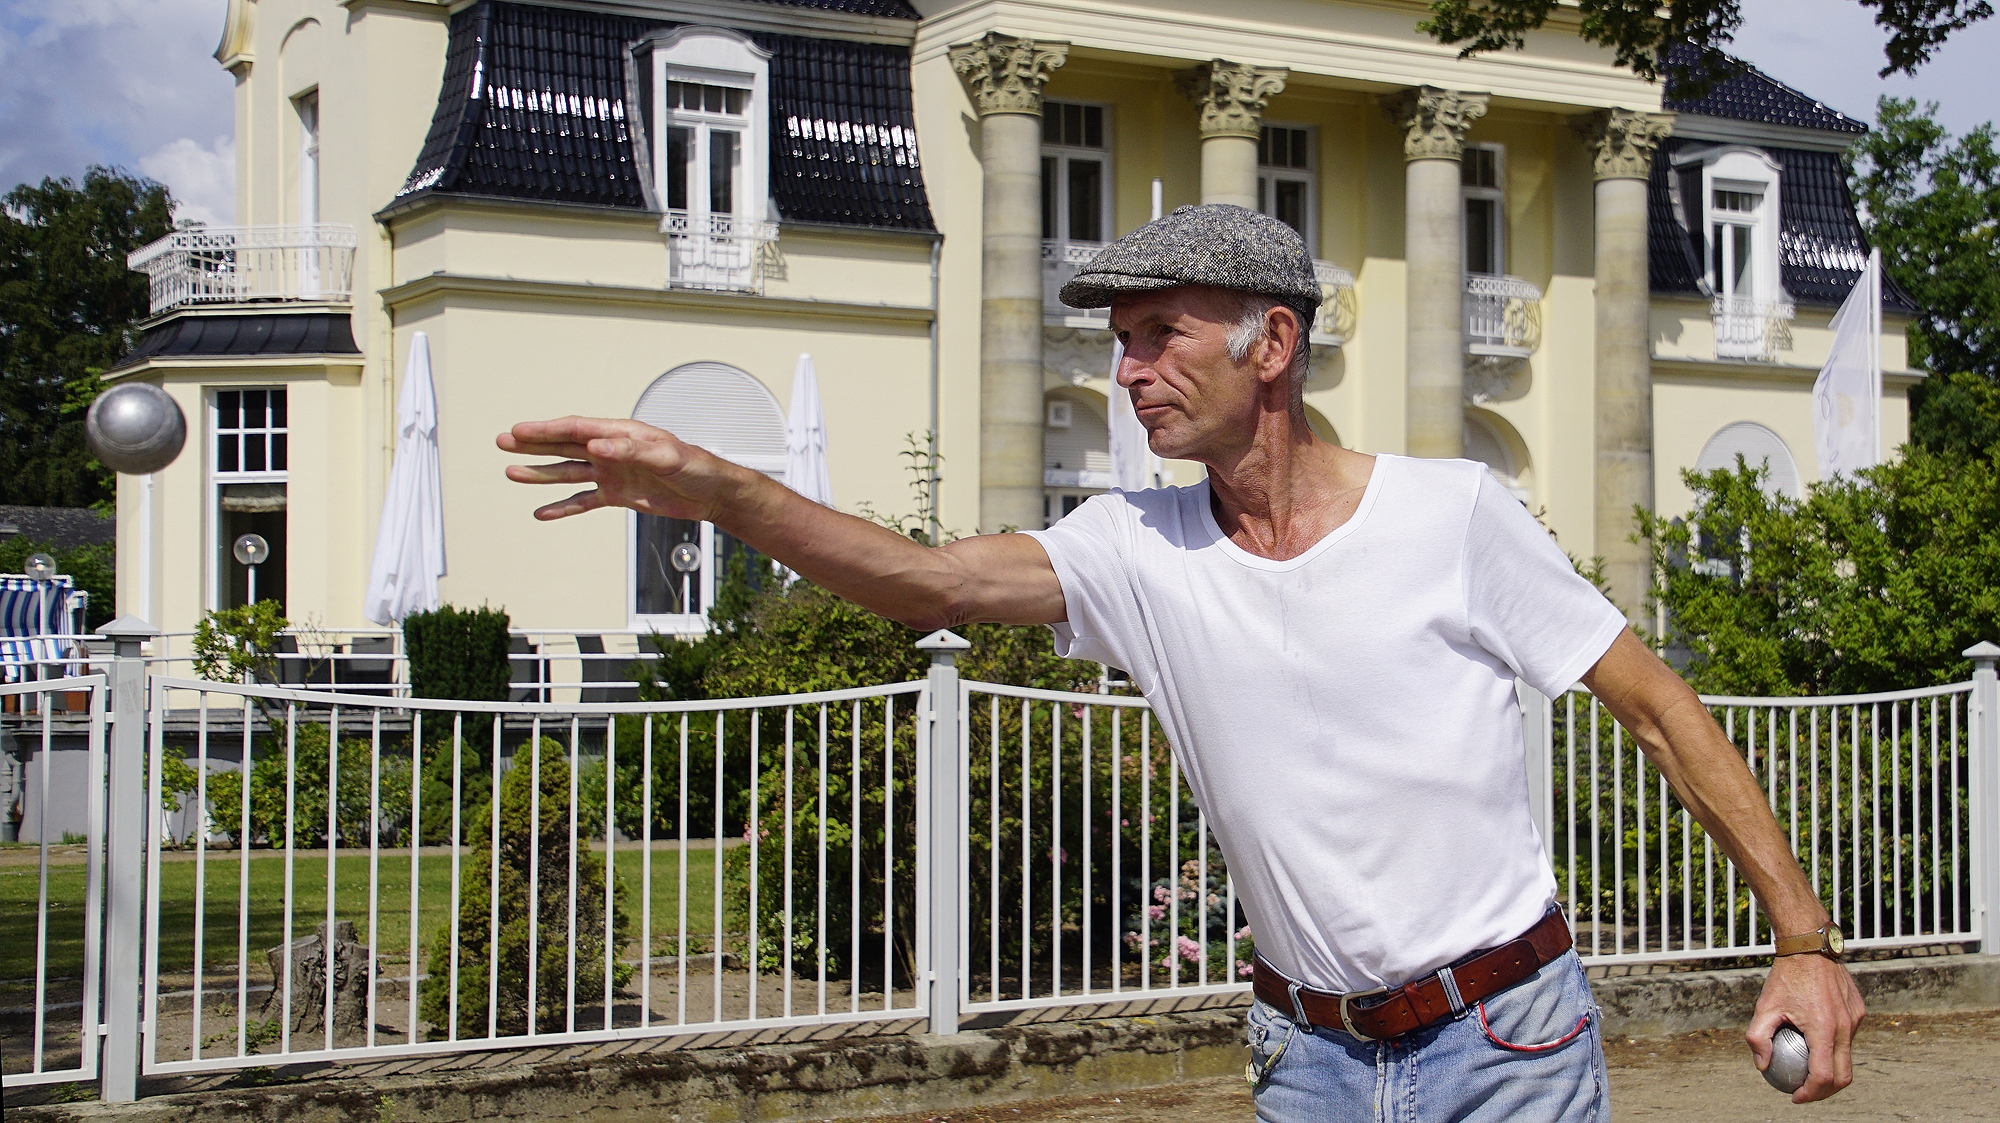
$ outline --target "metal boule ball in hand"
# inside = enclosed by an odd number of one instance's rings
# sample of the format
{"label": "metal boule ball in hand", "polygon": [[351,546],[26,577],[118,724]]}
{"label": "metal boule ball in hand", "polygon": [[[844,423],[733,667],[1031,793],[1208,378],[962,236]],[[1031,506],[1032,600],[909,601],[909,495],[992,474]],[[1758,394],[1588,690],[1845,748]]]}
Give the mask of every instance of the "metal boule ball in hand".
{"label": "metal boule ball in hand", "polygon": [[86,442],[93,455],[104,465],[119,473],[140,474],[155,472],[174,462],[186,439],[186,421],[178,405],[162,387],[148,383],[126,383],[101,393],[89,408],[85,421]]}
{"label": "metal boule ball in hand", "polygon": [[1764,1078],[1776,1089],[1787,1094],[1795,1092],[1807,1079],[1809,1064],[1809,1050],[1803,1035],[1793,1026],[1786,1024],[1779,1027],[1773,1035],[1771,1060],[1763,1073]]}

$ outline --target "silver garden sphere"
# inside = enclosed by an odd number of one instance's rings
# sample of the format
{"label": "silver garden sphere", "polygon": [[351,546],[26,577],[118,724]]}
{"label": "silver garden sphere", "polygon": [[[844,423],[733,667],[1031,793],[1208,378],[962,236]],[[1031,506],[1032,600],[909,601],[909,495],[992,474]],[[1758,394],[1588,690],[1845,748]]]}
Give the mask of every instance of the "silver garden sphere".
{"label": "silver garden sphere", "polygon": [[172,463],[182,449],[186,436],[186,421],[178,405],[163,388],[149,383],[126,383],[102,393],[91,405],[85,419],[86,442],[99,461],[119,473],[144,474],[161,470]]}
{"label": "silver garden sphere", "polygon": [[270,557],[270,548],[266,539],[256,533],[247,533],[238,537],[233,543],[232,554],[239,563],[248,566],[260,565]]}

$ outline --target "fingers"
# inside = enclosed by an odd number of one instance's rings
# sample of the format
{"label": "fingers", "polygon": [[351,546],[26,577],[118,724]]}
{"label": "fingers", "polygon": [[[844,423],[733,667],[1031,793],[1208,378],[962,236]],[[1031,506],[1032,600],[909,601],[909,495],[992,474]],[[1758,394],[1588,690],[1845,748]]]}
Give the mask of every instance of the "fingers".
{"label": "fingers", "polygon": [[557,463],[531,465],[517,464],[505,466],[506,477],[514,482],[532,484],[571,484],[596,482],[596,469],[594,465],[576,460],[570,460]]}
{"label": "fingers", "polygon": [[536,455],[549,454],[527,451],[531,448],[557,446],[579,446],[595,438],[629,435],[635,429],[652,428],[636,421],[571,416],[552,420],[518,423],[497,439],[500,447],[507,451]]}
{"label": "fingers", "polygon": [[598,509],[609,505],[601,492],[594,489],[574,494],[566,499],[540,507],[533,514],[538,521],[552,521]]}

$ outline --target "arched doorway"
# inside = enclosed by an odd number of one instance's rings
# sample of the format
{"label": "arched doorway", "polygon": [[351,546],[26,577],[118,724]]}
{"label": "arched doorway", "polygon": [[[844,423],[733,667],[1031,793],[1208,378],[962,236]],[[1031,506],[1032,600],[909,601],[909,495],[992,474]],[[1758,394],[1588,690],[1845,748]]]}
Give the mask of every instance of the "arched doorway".
{"label": "arched doorway", "polygon": [[1506,421],[1483,410],[1467,409],[1465,413],[1464,458],[1484,463],[1496,480],[1524,504],[1531,501],[1531,487],[1529,458],[1524,444]]}

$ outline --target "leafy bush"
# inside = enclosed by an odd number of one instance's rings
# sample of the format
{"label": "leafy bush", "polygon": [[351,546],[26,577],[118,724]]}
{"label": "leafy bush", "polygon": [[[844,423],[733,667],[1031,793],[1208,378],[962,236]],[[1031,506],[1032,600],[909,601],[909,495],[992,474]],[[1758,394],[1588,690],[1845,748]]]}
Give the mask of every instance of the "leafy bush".
{"label": "leafy bush", "polygon": [[[401,622],[413,696],[420,698],[489,701],[506,701],[511,692],[510,620],[506,612],[486,607],[462,610],[446,604],[435,611],[411,614]],[[491,786],[492,719],[488,713],[425,712],[421,790],[423,843],[435,845],[450,842],[455,805],[452,797],[453,737],[456,724],[460,747],[458,759],[463,806],[472,806],[485,799]]]}
{"label": "leafy bush", "polygon": [[[448,1027],[452,1016],[451,963],[457,957],[457,1032],[460,1037],[484,1036],[490,1016],[502,1036],[527,1033],[531,1001],[537,1031],[559,1029],[569,1008],[570,868],[575,862],[575,996],[579,1006],[604,993],[607,950],[614,954],[627,940],[630,926],[622,885],[613,887],[613,922],[608,949],[601,917],[606,888],[603,858],[585,847],[572,852],[569,826],[570,770],[563,746],[546,738],[520,748],[500,783],[497,937],[492,926],[495,910],[490,881],[495,875],[491,799],[483,801],[467,815],[473,850],[462,869],[457,943],[449,926],[439,929],[428,947],[428,974],[419,988],[420,1012],[435,1027]],[[634,969],[618,962],[612,966],[611,985],[622,988]],[[489,985],[498,993],[498,1007],[489,1006]],[[530,995],[531,942],[535,979]]]}
{"label": "leafy bush", "polygon": [[[250,776],[250,845],[285,846],[289,830],[291,844],[299,848],[318,848],[327,845],[330,792],[333,796],[335,845],[364,846],[370,842],[371,792],[376,782],[369,739],[346,733],[336,746],[325,723],[299,719],[292,734],[292,757],[297,773],[288,772],[283,719],[278,719],[276,733],[256,737]],[[410,758],[385,750],[379,769],[379,792],[374,793],[382,845],[403,845],[410,814]],[[235,838],[242,833],[242,785],[240,774],[211,774],[208,787],[212,831]],[[288,780],[295,775],[290,794],[293,818],[286,814]]]}
{"label": "leafy bush", "polygon": [[201,678],[220,682],[276,682],[276,654],[280,635],[289,624],[278,601],[265,600],[254,604],[206,612],[196,626],[193,642],[195,670]]}

